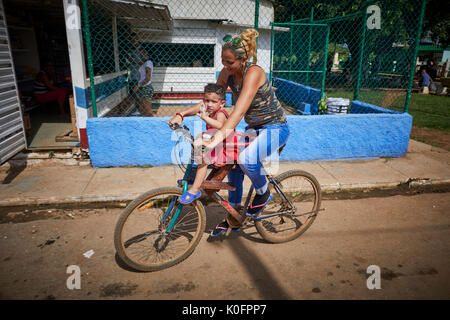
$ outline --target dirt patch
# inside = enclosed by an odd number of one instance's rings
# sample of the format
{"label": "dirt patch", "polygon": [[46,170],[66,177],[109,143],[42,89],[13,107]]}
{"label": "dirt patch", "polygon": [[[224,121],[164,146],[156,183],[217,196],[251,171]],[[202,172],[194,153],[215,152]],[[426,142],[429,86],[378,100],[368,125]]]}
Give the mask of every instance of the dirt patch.
{"label": "dirt patch", "polygon": [[401,276],[403,276],[403,274],[401,273],[395,272],[387,268],[383,267],[381,271],[381,278],[384,280],[391,280]]}
{"label": "dirt patch", "polygon": [[[381,270],[381,279],[386,280],[392,280],[401,276],[404,276],[404,274],[397,272],[396,272],[385,267],[384,266]],[[359,268],[358,270],[357,268],[357,273],[362,275],[365,277],[367,277],[367,271],[361,268]]]}
{"label": "dirt patch", "polygon": [[418,271],[418,275],[434,275],[439,273],[435,268],[431,267],[431,268],[422,269]]}
{"label": "dirt patch", "polygon": [[157,292],[160,293],[167,293],[165,294],[176,293],[186,291],[191,291],[195,289],[196,287],[196,286],[193,282],[189,282],[186,284],[177,283],[171,286],[160,291]]}
{"label": "dirt patch", "polygon": [[103,286],[102,285],[101,290],[100,297],[121,297],[128,296],[132,295],[133,291],[135,291],[138,286],[139,285],[133,284],[114,283]]}
{"label": "dirt patch", "polygon": [[51,245],[57,241],[55,240],[57,240],[61,237],[59,236],[58,236],[54,239],[50,239],[46,241],[47,242],[41,244],[36,247],[38,247],[42,249],[45,246]]}
{"label": "dirt patch", "polygon": [[82,204],[73,204],[57,205],[51,204],[47,205],[29,206],[0,207],[0,224],[7,223],[22,223],[40,220],[54,219],[57,220],[73,220],[98,215],[107,214],[117,210],[122,211],[126,206],[126,202],[119,205],[117,203],[101,204],[93,204],[86,203]]}
{"label": "dirt patch", "polygon": [[443,131],[434,129],[426,128],[414,127],[413,125],[411,133],[411,138],[418,141],[450,151],[450,133]]}

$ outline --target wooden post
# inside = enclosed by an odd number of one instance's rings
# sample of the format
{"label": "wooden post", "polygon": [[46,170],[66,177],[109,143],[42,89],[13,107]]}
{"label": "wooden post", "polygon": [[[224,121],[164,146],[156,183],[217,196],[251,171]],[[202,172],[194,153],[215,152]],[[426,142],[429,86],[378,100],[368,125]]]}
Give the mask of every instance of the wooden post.
{"label": "wooden post", "polygon": [[70,110],[72,127],[72,132],[71,136],[74,137],[78,138],[78,132],[76,124],[76,116],[74,104],[74,100],[73,96],[70,96],[69,99]]}

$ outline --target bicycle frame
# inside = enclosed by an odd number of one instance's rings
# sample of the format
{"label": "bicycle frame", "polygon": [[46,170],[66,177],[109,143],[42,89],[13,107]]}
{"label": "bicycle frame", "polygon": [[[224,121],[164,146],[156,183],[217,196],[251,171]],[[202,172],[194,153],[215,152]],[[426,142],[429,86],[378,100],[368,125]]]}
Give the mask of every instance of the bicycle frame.
{"label": "bicycle frame", "polygon": [[[244,207],[242,213],[237,212],[234,208],[215,191],[211,190],[205,190],[207,194],[211,198],[221,206],[239,223],[245,222],[246,218],[243,214],[247,209],[254,189],[253,184],[249,189]],[[188,190],[188,179],[192,170],[194,162],[194,147],[192,147],[190,161],[185,171],[182,181],[183,193]],[[176,212],[170,220],[169,224],[165,231],[167,233],[171,232],[184,205],[180,203],[177,206]],[[266,176],[273,185],[275,190],[279,194],[288,202],[290,207],[295,208],[283,192],[271,175]],[[169,215],[169,213],[173,210],[178,198],[174,196],[161,219],[161,225],[163,224]],[[291,212],[278,212],[265,216],[260,216],[256,218],[252,218],[252,220],[260,220],[282,214],[294,214]],[[190,135],[188,127],[184,127],[183,129],[178,129],[186,131],[182,134],[186,136],[189,135],[189,140],[193,141],[193,137]]]}
{"label": "bicycle frame", "polygon": [[[192,148],[190,161],[185,171],[183,178],[183,193],[187,191],[188,189],[188,178],[192,170],[192,169],[194,162],[194,148]],[[171,219],[171,220],[168,226],[165,231],[166,233],[171,232],[174,226],[183,207],[183,204],[179,203],[175,213]],[[173,209],[177,200],[177,197],[173,197],[170,203],[168,208],[164,214],[162,218],[160,223],[162,225],[169,214]],[[189,131],[186,127],[185,129],[189,134],[191,142],[193,139],[192,135],[190,135]]]}

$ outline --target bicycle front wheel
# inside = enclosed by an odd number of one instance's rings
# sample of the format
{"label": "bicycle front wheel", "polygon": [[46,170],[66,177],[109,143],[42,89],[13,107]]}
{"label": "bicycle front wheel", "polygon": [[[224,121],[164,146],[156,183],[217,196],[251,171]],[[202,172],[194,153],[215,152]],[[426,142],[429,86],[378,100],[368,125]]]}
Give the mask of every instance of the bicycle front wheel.
{"label": "bicycle front wheel", "polygon": [[[141,271],[154,271],[170,267],[184,260],[192,253],[199,242],[205,230],[205,210],[200,201],[196,201],[179,209],[178,197],[182,194],[182,190],[178,188],[160,188],[145,193],[129,204],[122,213],[116,225],[114,236],[115,248],[120,258],[131,268]],[[178,210],[178,216],[172,229],[168,231],[170,224]]]}
{"label": "bicycle front wheel", "polygon": [[273,196],[272,200],[266,207],[260,216],[255,218],[255,226],[257,230],[266,241],[274,243],[280,243],[290,241],[296,239],[308,229],[315,219],[321,203],[321,190],[320,185],[314,176],[302,170],[292,170],[283,173],[274,178],[279,189],[272,183],[269,183],[269,188]]}

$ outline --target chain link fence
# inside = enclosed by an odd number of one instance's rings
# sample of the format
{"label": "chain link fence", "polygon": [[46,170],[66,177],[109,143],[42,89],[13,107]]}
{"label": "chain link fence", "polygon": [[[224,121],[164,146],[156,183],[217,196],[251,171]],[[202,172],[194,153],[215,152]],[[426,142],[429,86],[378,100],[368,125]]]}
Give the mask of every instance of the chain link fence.
{"label": "chain link fence", "polygon": [[[323,96],[356,99],[394,110],[407,111],[425,6],[424,0],[374,1],[355,0],[328,1],[248,0],[161,0],[145,1],[123,0],[82,0],[83,27],[92,104],[94,116],[168,116],[199,101],[206,83],[215,82],[222,67],[221,58],[222,38],[228,34],[238,34],[249,27],[259,30],[258,47],[258,62],[276,87],[276,94],[288,113],[317,114],[319,101]],[[227,106],[232,107],[231,93],[227,93]]]}

